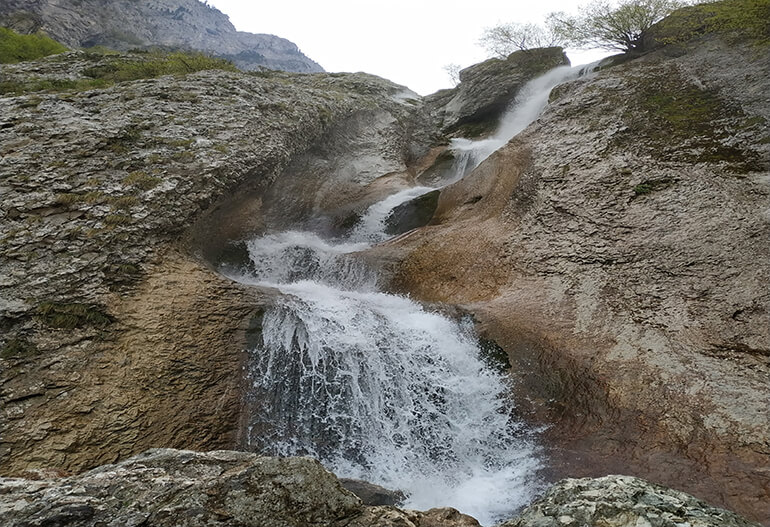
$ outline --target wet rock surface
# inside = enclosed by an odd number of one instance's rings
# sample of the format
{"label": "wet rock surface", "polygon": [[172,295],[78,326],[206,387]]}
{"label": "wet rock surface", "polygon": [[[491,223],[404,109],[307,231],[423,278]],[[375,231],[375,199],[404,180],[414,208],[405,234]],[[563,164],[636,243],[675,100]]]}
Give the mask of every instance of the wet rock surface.
{"label": "wet rock surface", "polygon": [[273,35],[257,34],[236,31],[228,17],[216,9],[197,0],[109,1],[81,0],[74,9],[71,2],[64,0],[7,0],[0,7],[0,25],[25,33],[43,31],[56,40],[72,48],[99,46],[125,51],[145,47],[162,47],[198,50],[233,60],[243,70],[256,70],[264,68],[296,72],[322,72],[322,68],[299,51],[296,45],[285,39]]}
{"label": "wet rock surface", "polygon": [[442,90],[426,98],[426,106],[436,115],[443,130],[449,133],[460,131],[460,135],[471,137],[493,132],[499,118],[514,100],[520,89],[530,80],[557,66],[570,64],[562,48],[555,47],[515,52],[506,59],[491,59],[460,71],[460,83],[456,88],[449,90]]}
{"label": "wet rock surface", "polygon": [[198,452],[164,449],[154,449],[114,465],[106,465],[75,477],[31,480],[0,478],[0,519],[6,527],[34,525],[66,525],[74,527],[88,527],[107,524],[188,527],[217,525],[228,526],[249,526],[302,527],[306,526],[353,527],[476,527],[477,521],[452,509],[434,509],[426,512],[404,511],[391,507],[365,507],[359,498],[344,489],[336,477],[311,458],[269,458],[247,453],[228,451]]}
{"label": "wet rock surface", "polygon": [[548,490],[545,496],[527,508],[515,519],[502,523],[499,527],[578,527],[599,525],[609,527],[675,527],[685,525],[704,527],[758,527],[756,523],[750,522],[727,510],[715,508],[687,494],[651,484],[640,479],[626,476],[609,476],[595,479],[569,479],[560,482]]}
{"label": "wet rock surface", "polygon": [[392,285],[424,300],[462,304],[476,315],[481,332],[508,351],[518,383],[520,411],[536,422],[555,423],[544,436],[555,444],[553,477],[630,473],[687,491],[757,520],[770,521],[767,469],[770,464],[770,281],[770,223],[766,212],[770,203],[770,94],[768,56],[750,44],[726,43],[712,36],[683,47],[671,56],[667,48],[558,87],[541,118],[462,181],[443,189],[433,223],[379,249],[385,258],[398,259]]}
{"label": "wet rock surface", "polygon": [[[184,76],[171,76],[120,83],[106,89],[33,93],[0,98],[0,191],[4,197],[0,207],[0,471],[5,475],[49,465],[74,472],[127,457],[155,445],[204,449],[234,447],[239,441],[241,363],[264,296],[222,278],[209,268],[205,258],[215,259],[229,244],[261,229],[262,196],[295,159],[354,121],[362,131],[372,115],[377,116],[377,134],[392,138],[374,143],[393,166],[405,166],[410,134],[403,125],[416,110],[403,96],[405,88],[366,74],[302,75],[277,72],[256,74],[207,71]],[[104,57],[76,51],[30,63],[1,66],[4,80],[79,78],[85,69],[99,65]],[[309,188],[292,196],[312,202],[317,189]],[[365,183],[380,174],[361,176]]]}

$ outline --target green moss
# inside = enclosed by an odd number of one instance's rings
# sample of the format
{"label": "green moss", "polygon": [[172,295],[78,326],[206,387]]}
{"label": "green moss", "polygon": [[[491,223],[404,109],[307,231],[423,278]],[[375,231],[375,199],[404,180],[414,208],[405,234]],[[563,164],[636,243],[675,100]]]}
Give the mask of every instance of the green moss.
{"label": "green moss", "polygon": [[7,359],[34,355],[38,353],[37,347],[26,339],[22,337],[16,337],[7,341],[0,349],[0,358]]}
{"label": "green moss", "polygon": [[101,306],[77,303],[59,303],[47,302],[39,305],[36,311],[39,318],[48,326],[61,329],[72,329],[86,327],[95,327],[100,328],[105,327],[113,322],[113,319]]}
{"label": "green moss", "polygon": [[735,40],[749,40],[761,46],[770,45],[770,0],[726,0],[714,2],[708,2],[678,10],[662,21],[655,30],[657,41],[664,43],[678,43],[687,41],[704,34],[719,34]]}
{"label": "green moss", "polygon": [[68,50],[65,46],[42,34],[20,35],[9,29],[0,27],[0,63],[16,63],[24,61],[35,60],[49,55],[61,53]]}
{"label": "green moss", "polygon": [[634,194],[637,196],[649,194],[655,191],[661,190],[669,187],[675,182],[670,178],[661,178],[659,179],[647,180],[637,185],[633,188]]}
{"label": "green moss", "polygon": [[642,144],[648,148],[651,154],[664,159],[691,162],[726,163],[731,170],[742,173],[762,169],[760,159],[755,152],[730,145],[730,139],[742,129],[757,127],[761,124],[758,119],[747,117],[740,107],[724,99],[718,91],[693,84],[683,77],[674,66],[661,69],[653,75],[649,72],[636,78],[636,104],[627,105],[626,119],[630,132],[626,137],[638,144],[637,137],[644,137]]}
{"label": "green moss", "polygon": [[133,186],[141,190],[146,191],[153,189],[161,182],[160,178],[147,174],[142,171],[133,171],[122,181],[127,185]]}

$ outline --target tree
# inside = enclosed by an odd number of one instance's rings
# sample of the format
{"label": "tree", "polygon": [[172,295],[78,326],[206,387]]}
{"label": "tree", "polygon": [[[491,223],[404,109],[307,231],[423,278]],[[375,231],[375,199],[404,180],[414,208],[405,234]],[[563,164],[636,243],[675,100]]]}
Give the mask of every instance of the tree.
{"label": "tree", "polygon": [[460,82],[460,72],[462,68],[459,64],[454,63],[450,63],[443,66],[443,70],[448,74],[454,86],[457,86]]}
{"label": "tree", "polygon": [[578,47],[591,48],[596,47],[609,50],[634,51],[640,48],[643,35],[651,26],[675,10],[687,4],[684,0],[624,0],[614,3],[604,0],[596,0],[581,8],[578,16],[568,15],[562,12],[550,13],[547,22],[552,31],[563,38],[566,44]]}
{"label": "tree", "polygon": [[533,24],[508,23],[486,28],[479,40],[479,44],[487,50],[491,55],[504,59],[514,51],[563,45],[563,39],[548,28]]}

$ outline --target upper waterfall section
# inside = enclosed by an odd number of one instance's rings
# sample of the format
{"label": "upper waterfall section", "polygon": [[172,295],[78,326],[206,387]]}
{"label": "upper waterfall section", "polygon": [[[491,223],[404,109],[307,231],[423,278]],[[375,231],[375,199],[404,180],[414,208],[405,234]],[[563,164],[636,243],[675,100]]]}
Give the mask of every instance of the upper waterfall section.
{"label": "upper waterfall section", "polygon": [[471,138],[493,132],[499,124],[499,119],[515,100],[520,90],[529,81],[559,66],[571,65],[569,60],[561,47],[551,47],[514,52],[504,60],[493,58],[460,71],[460,84],[454,89],[441,91],[426,97],[426,104],[431,112],[440,123],[440,128],[446,133]]}
{"label": "upper waterfall section", "polygon": [[264,68],[302,73],[323,72],[323,68],[303,54],[294,43],[273,35],[238,32],[224,13],[197,0],[119,0],[107,2],[99,0],[81,0],[74,10],[68,0],[9,0],[0,3],[0,25],[22,33],[31,33],[41,30],[61,43],[74,48],[100,45],[121,51],[147,47],[181,48],[201,51],[231,60],[242,70],[254,70]]}

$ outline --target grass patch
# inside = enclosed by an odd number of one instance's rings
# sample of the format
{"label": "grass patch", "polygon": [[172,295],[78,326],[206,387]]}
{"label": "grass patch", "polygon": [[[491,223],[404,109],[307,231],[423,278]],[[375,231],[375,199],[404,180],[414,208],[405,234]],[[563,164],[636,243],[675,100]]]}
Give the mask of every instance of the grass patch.
{"label": "grass patch", "polygon": [[184,52],[163,53],[159,52],[151,52],[140,56],[130,57],[123,56],[106,57],[106,63],[89,68],[83,71],[84,75],[93,79],[115,82],[122,82],[141,79],[154,78],[166,75],[183,75],[205,70],[215,70],[238,71],[234,64],[224,59],[211,57],[202,53]]}
{"label": "grass patch", "polygon": [[116,213],[105,216],[104,221],[105,225],[110,227],[114,227],[127,224],[131,222],[131,216],[124,214]]}
{"label": "grass patch", "polygon": [[112,323],[114,319],[101,306],[77,303],[59,303],[47,302],[39,305],[36,311],[39,318],[48,326],[60,329],[72,329],[84,327],[93,327],[102,328]]}
{"label": "grass patch", "polygon": [[52,93],[68,91],[83,91],[109,87],[110,83],[101,79],[39,79],[27,81],[4,81],[0,82],[0,95],[21,95],[26,93],[39,92],[45,92]]}
{"label": "grass patch", "polygon": [[115,210],[129,210],[133,207],[138,204],[139,200],[136,196],[128,195],[124,196],[109,198],[109,202]]}
{"label": "grass patch", "polygon": [[725,1],[709,2],[683,8],[678,10],[662,21],[656,29],[656,40],[663,43],[676,43],[685,42],[701,35],[713,33],[724,35],[734,40],[749,40],[761,46],[770,45],[770,0],[723,0]]}
{"label": "grass patch", "polygon": [[68,50],[65,46],[42,34],[21,35],[7,28],[0,27],[0,63],[15,63],[32,60],[36,60],[47,56],[64,52]]}
{"label": "grass patch", "polygon": [[132,186],[144,191],[151,190],[160,184],[161,180],[160,178],[147,174],[142,171],[133,171],[123,181],[124,184]]}
{"label": "grass patch", "polygon": [[670,178],[660,178],[662,179],[647,180],[635,186],[633,189],[635,196],[647,195],[655,191],[664,189],[669,187],[675,182]]}
{"label": "grass patch", "polygon": [[22,337],[15,337],[6,342],[0,349],[0,358],[5,359],[27,356],[31,356],[37,354],[38,350],[36,346]]}

